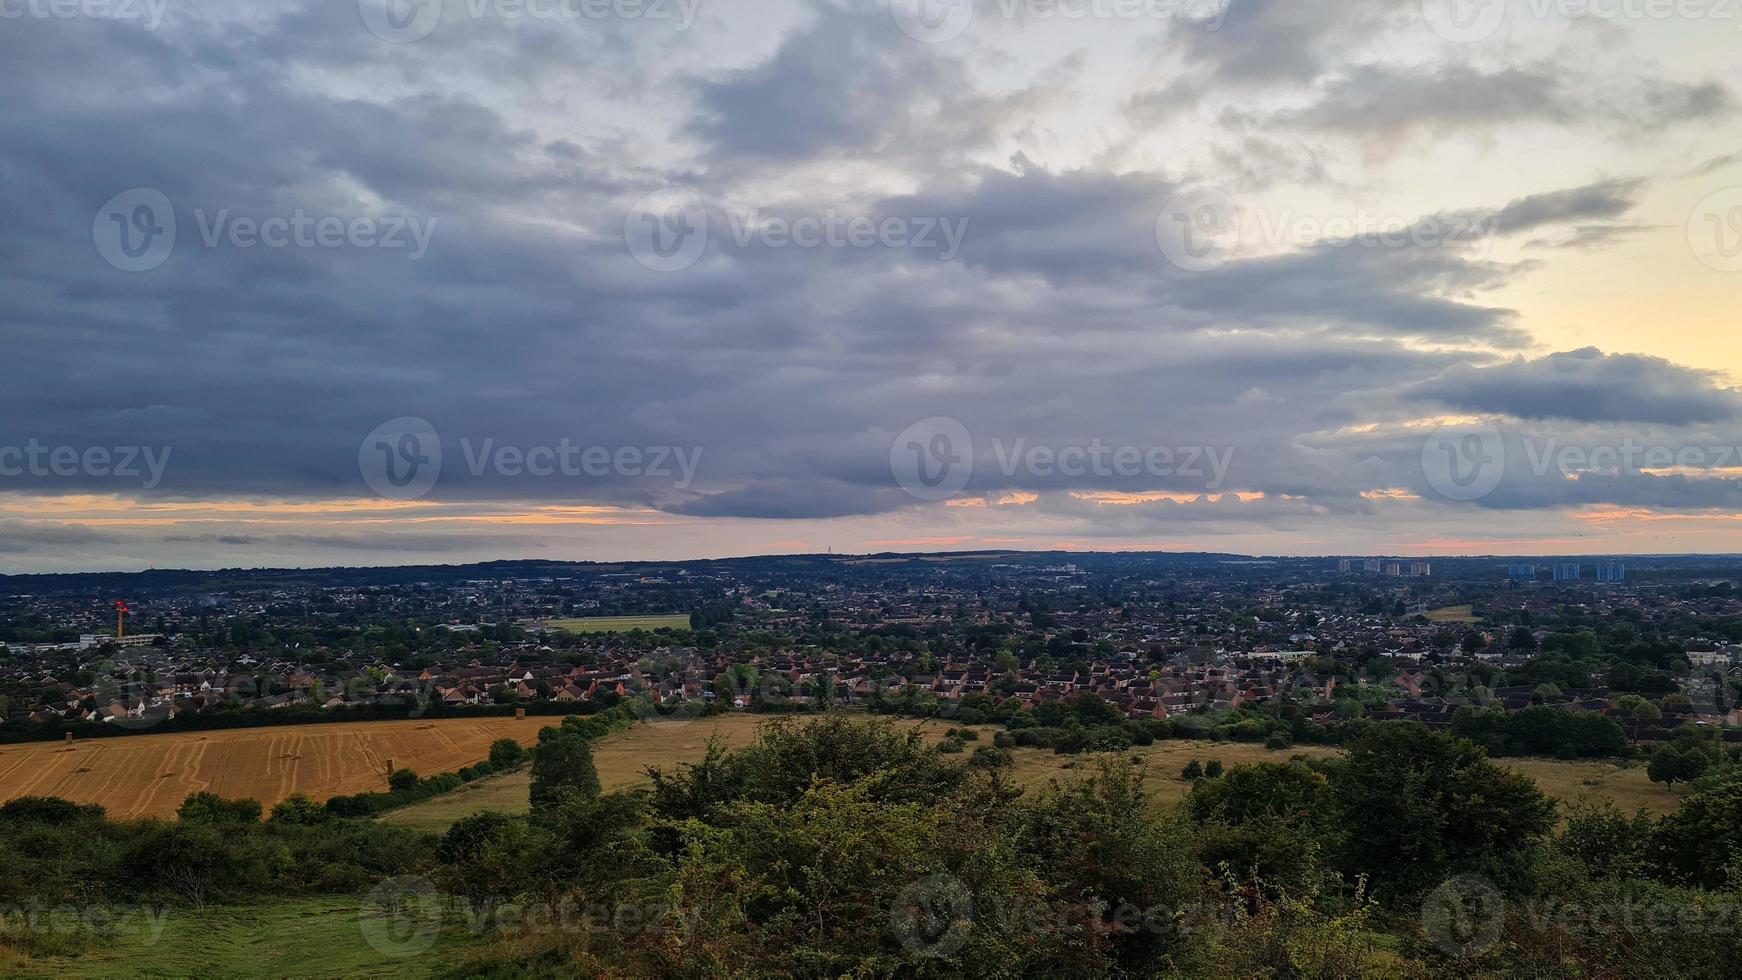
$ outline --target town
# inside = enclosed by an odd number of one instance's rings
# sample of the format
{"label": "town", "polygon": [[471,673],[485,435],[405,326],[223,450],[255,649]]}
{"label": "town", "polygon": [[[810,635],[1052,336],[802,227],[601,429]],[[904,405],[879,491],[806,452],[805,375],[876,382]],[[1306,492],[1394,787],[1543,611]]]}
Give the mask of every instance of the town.
{"label": "town", "polygon": [[[1033,717],[1035,709],[1091,698],[1109,716],[1202,737],[1333,740],[1336,728],[1357,719],[1413,719],[1484,741],[1493,753],[1614,754],[1619,744],[1651,748],[1688,724],[1742,742],[1742,566],[1721,558],[1665,558],[1620,562],[1565,559],[1263,559],[1207,554],[966,553],[951,555],[805,556],[622,565],[526,562],[431,568],[8,577],[0,581],[0,735],[15,741],[195,728],[468,713],[563,713],[627,703],[650,716],[810,710],[826,704],[976,721]],[[1499,718],[1540,706],[1605,720],[1603,736],[1571,745],[1553,731],[1509,745]]]}

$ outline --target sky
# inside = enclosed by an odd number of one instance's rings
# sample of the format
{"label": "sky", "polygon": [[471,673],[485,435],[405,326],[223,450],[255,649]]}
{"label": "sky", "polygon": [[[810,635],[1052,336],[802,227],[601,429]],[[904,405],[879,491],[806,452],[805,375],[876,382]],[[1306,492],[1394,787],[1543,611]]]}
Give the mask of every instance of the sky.
{"label": "sky", "polygon": [[399,564],[516,558],[656,560],[773,553],[994,549],[1179,550],[1288,555],[1615,554],[1742,551],[1742,117],[1742,5],[1712,0],[592,0],[0,0],[0,572]]}

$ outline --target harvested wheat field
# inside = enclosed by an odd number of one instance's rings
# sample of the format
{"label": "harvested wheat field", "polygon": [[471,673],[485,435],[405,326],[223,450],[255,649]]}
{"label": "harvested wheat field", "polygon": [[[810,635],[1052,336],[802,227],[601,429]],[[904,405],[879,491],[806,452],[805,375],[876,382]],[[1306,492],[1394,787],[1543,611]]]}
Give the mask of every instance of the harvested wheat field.
{"label": "harvested wheat field", "polygon": [[65,743],[34,743],[0,746],[0,802],[24,795],[60,796],[80,803],[99,803],[114,817],[170,816],[188,794],[207,790],[228,798],[253,797],[268,806],[298,791],[320,800],[333,796],[386,789],[387,767],[408,768],[426,777],[483,761],[493,740],[508,737],[532,746],[540,729],[561,719],[505,717],[300,725],[221,731],[125,736]]}

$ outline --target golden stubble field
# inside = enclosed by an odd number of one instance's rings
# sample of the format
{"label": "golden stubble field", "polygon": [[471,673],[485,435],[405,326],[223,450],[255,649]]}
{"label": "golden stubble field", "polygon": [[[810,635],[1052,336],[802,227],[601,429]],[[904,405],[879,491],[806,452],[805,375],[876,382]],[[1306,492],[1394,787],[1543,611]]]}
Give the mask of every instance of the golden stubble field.
{"label": "golden stubble field", "polygon": [[0,746],[0,802],[24,795],[60,796],[80,803],[99,803],[114,817],[170,816],[188,794],[207,790],[229,798],[249,797],[270,805],[298,791],[319,799],[385,789],[388,763],[427,776],[468,766],[486,758],[491,743],[504,736],[532,746],[541,727],[559,722],[559,718],[497,718],[388,721],[287,726],[208,732],[136,735],[62,743],[36,743]]}
{"label": "golden stubble field", "polygon": [[[251,797],[269,805],[299,790],[321,800],[336,795],[384,789],[388,762],[426,776],[467,766],[486,758],[491,741],[506,736],[531,746],[539,729],[559,719],[533,717],[306,725],[214,732],[127,736],[100,740],[0,746],[0,801],[24,795],[50,795],[103,804],[114,817],[169,816],[190,792],[209,791],[228,797]],[[646,785],[646,766],[670,767],[700,759],[710,738],[717,735],[729,749],[748,745],[765,718],[749,715],[727,715],[680,723],[641,724],[608,737],[594,750],[601,781],[607,791]],[[1658,815],[1673,810],[1687,791],[1670,792],[1648,781],[1643,767],[1536,759],[1498,760],[1535,778],[1546,793],[1561,800],[1608,799],[1629,812],[1640,806]],[[1184,796],[1190,785],[1176,778],[1186,761],[1219,759],[1225,765],[1286,759],[1290,754],[1330,754],[1329,748],[1301,748],[1274,752],[1249,743],[1166,741],[1131,751],[1149,765],[1150,788],[1164,805]],[[443,796],[383,815],[382,820],[439,831],[461,816],[484,809],[526,810],[529,777],[523,772],[482,780]],[[1033,787],[1079,775],[1094,765],[1092,758],[1025,749],[1015,751],[1015,779]],[[930,740],[940,740],[948,722],[899,720],[898,725],[918,725]],[[982,727],[978,744],[990,744],[994,728]]]}

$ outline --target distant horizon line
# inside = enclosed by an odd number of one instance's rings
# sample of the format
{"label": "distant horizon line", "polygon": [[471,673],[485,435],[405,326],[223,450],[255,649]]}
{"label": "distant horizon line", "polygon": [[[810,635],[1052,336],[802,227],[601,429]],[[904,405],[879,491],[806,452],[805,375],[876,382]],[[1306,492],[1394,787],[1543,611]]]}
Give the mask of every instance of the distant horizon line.
{"label": "distant horizon line", "polygon": [[505,558],[458,562],[418,562],[358,565],[229,565],[206,568],[155,566],[143,569],[87,569],[71,571],[0,571],[0,579],[68,577],[87,575],[145,575],[158,573],[213,574],[227,572],[253,572],[386,571],[400,569],[460,569],[505,564],[599,566],[620,565],[654,566],[783,559],[946,558],[960,556],[1055,556],[1066,557],[1127,556],[1218,557],[1258,561],[1372,560],[1381,559],[1415,562],[1456,561],[1623,561],[1633,559],[1692,559],[1742,558],[1740,552],[1615,552],[1568,554],[1475,554],[1409,555],[1390,552],[1368,553],[1327,553],[1307,555],[1267,555],[1233,552],[1138,549],[1076,550],[1036,549],[973,549],[969,550],[917,552],[884,551],[868,552],[781,552],[674,559],[591,559]]}

